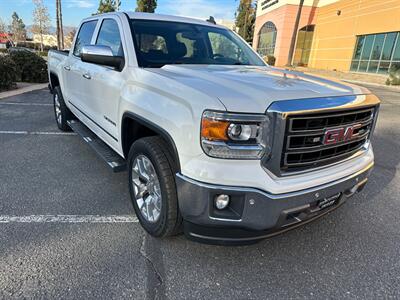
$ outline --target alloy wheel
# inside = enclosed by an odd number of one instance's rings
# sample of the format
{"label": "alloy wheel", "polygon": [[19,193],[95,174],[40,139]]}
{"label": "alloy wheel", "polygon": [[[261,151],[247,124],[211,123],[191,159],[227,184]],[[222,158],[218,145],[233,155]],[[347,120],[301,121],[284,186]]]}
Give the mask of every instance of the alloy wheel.
{"label": "alloy wheel", "polygon": [[55,110],[56,120],[59,125],[63,124],[62,123],[61,103],[60,105],[60,103],[58,94],[55,94],[54,99]]}
{"label": "alloy wheel", "polygon": [[132,165],[132,181],[135,199],[139,209],[146,221],[153,223],[157,222],[160,217],[161,213],[162,198],[160,185],[158,177],[152,162],[145,155],[138,155],[135,159]]}

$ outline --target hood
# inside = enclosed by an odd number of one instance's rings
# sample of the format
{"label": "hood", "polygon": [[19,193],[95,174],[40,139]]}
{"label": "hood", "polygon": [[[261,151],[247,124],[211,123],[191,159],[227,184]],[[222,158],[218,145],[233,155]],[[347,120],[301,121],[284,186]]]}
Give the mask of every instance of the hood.
{"label": "hood", "polygon": [[167,65],[158,69],[147,69],[150,71],[177,81],[184,85],[197,90],[212,97],[219,99],[229,112],[245,112],[262,113],[275,101],[299,99],[357,95],[370,93],[367,89],[353,85],[333,80],[302,73],[273,67],[241,66],[199,65]]}

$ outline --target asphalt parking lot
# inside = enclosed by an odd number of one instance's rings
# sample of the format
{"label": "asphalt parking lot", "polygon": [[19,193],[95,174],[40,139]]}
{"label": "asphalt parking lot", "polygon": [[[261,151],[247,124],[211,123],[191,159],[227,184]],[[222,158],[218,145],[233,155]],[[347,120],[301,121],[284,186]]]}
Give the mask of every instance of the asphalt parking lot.
{"label": "asphalt parking lot", "polygon": [[382,88],[370,87],[382,100],[380,115],[373,142],[376,156],[375,169],[364,192],[353,197],[344,206],[322,218],[303,227],[251,246],[227,247],[204,245],[186,240],[183,236],[162,240],[154,239],[145,234],[134,217],[134,212],[128,193],[126,173],[114,174],[76,134],[62,134],[57,128],[54,120],[51,96],[46,89],[0,100],[0,298],[126,299],[195,299],[336,298],[363,299],[400,298],[400,92]]}

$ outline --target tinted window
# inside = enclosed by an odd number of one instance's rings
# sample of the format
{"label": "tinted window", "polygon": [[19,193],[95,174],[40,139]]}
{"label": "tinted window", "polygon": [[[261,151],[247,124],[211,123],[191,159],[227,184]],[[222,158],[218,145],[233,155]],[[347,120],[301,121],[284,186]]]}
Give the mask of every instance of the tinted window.
{"label": "tinted window", "polygon": [[394,44],[396,37],[397,34],[395,33],[388,33],[386,38],[385,43],[383,50],[382,56],[382,60],[390,60]]}
{"label": "tinted window", "polygon": [[384,41],[385,39],[385,34],[379,34],[377,35],[376,35],[374,43],[372,50],[371,60],[379,60],[381,55],[382,50]]}
{"label": "tinted window", "polygon": [[224,35],[218,33],[210,32],[208,34],[211,45],[212,53],[214,58],[223,57],[231,59],[247,64],[249,63],[245,56],[243,55],[243,51],[234,43]]}
{"label": "tinted window", "polygon": [[98,36],[96,43],[96,45],[100,45],[109,46],[115,56],[123,56],[123,50],[122,46],[120,33],[117,22],[115,20],[111,19],[105,19],[102,23]]}
{"label": "tinted window", "polygon": [[140,51],[144,53],[148,53],[152,51],[157,51],[161,53],[166,54],[168,53],[168,51],[164,37],[152,34],[142,33],[144,34],[136,35],[136,36],[139,46]]}
{"label": "tinted window", "polygon": [[370,35],[368,36],[367,37],[364,46],[362,54],[361,59],[369,59],[370,57],[371,52],[373,43],[374,41],[374,35]]}
{"label": "tinted window", "polygon": [[87,22],[83,23],[79,31],[76,41],[73,54],[76,56],[80,56],[81,51],[83,46],[88,45],[90,44],[97,22],[97,20]]}
{"label": "tinted window", "polygon": [[361,52],[363,48],[363,45],[365,40],[365,36],[360,36],[357,38],[357,42],[354,54],[354,59],[359,59],[361,56]]}
{"label": "tinted window", "polygon": [[249,46],[228,29],[211,26],[174,22],[139,20],[131,20],[134,35],[135,47],[139,64],[142,67],[161,67],[167,64],[182,64],[235,65],[255,65],[264,66],[265,64],[253,51]]}
{"label": "tinted window", "polygon": [[400,43],[395,41],[400,39],[400,34],[397,32],[390,32],[388,33],[383,33],[360,36],[357,37],[357,42],[354,50],[353,59],[349,70],[353,71],[375,73],[387,73],[391,65],[394,65],[400,58]]}
{"label": "tinted window", "polygon": [[400,33],[399,33],[397,38],[397,42],[396,47],[394,51],[393,58],[393,60],[400,60]]}

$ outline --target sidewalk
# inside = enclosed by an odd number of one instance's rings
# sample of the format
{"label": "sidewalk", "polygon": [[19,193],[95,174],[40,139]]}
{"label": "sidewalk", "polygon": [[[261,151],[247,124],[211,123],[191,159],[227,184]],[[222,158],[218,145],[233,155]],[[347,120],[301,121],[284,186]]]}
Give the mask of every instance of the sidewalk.
{"label": "sidewalk", "polygon": [[320,76],[329,77],[357,84],[367,84],[376,85],[384,87],[391,88],[396,90],[400,90],[400,86],[388,86],[385,84],[388,77],[388,75],[373,74],[361,73],[347,72],[315,69],[303,67],[294,67],[293,70]]}
{"label": "sidewalk", "polygon": [[42,89],[47,87],[48,83],[35,84],[29,83],[28,83],[21,82],[17,83],[17,88],[12,90],[1,92],[0,93],[0,99],[21,94],[32,91]]}

